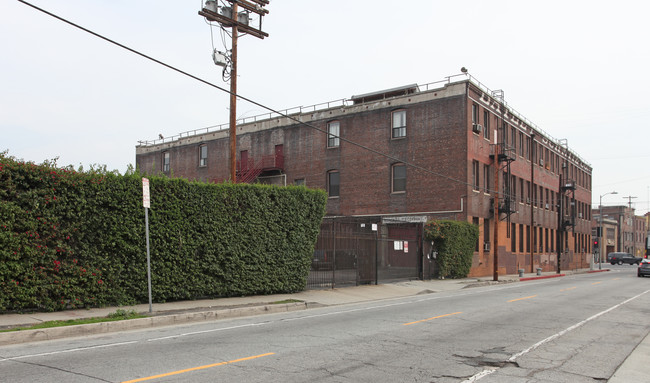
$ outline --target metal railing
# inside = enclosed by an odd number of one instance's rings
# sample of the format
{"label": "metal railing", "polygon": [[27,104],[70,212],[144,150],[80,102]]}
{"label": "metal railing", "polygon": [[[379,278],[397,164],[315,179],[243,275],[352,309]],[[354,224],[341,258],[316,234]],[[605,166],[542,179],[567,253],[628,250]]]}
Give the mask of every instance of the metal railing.
{"label": "metal railing", "polygon": [[[345,107],[354,104],[350,99],[340,99],[307,106],[298,106],[278,111],[274,111],[254,116],[241,118],[237,120],[237,125],[253,123],[260,121],[265,121],[280,117],[295,116],[318,111],[325,110],[335,107]],[[183,132],[171,137],[165,137],[153,140],[142,140],[138,141],[138,146],[142,147],[153,146],[178,140],[182,138],[219,131],[228,130],[229,124],[225,124],[215,125]],[[442,88],[453,82],[460,82],[463,80],[457,80],[458,76],[465,78],[494,99],[495,92],[479,81],[468,73],[463,73],[445,77],[443,80],[418,85],[419,91],[429,91]],[[528,119],[509,105],[506,101],[502,99],[498,101],[503,104],[508,110],[508,112],[560,147],[564,146],[564,141],[555,138]],[[567,148],[566,150],[573,156],[589,166],[592,166],[589,163],[577,154]]]}

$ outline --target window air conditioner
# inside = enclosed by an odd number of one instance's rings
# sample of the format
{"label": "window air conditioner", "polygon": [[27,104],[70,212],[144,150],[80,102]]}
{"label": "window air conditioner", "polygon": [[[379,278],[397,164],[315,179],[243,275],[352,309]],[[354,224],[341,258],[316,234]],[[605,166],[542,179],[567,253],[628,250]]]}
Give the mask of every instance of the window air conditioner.
{"label": "window air conditioner", "polygon": [[477,133],[481,133],[483,129],[482,125],[475,123],[473,123],[473,127],[472,128],[473,132]]}
{"label": "window air conditioner", "polygon": [[490,251],[490,242],[485,242],[484,245],[484,251]]}

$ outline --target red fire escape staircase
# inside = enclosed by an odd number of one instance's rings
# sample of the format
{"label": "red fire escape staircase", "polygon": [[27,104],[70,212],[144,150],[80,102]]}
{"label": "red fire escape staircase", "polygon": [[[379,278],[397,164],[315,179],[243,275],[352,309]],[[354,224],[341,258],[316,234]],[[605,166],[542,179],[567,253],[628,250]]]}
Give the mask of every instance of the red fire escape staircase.
{"label": "red fire escape staircase", "polygon": [[283,170],[284,158],[283,154],[274,154],[276,155],[263,156],[257,160],[249,157],[245,163],[237,160],[237,183],[251,183],[263,172],[273,170]]}

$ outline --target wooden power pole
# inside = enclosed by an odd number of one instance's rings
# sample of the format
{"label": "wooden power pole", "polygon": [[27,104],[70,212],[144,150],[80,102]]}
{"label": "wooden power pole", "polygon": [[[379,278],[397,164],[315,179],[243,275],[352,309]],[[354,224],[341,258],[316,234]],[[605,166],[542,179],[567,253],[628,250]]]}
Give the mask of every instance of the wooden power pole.
{"label": "wooden power pole", "polygon": [[[263,6],[270,4],[268,0],[226,0],[230,5],[230,7],[218,7],[216,1],[209,0],[205,2],[205,7],[198,13],[209,21],[218,22],[222,28],[232,28],[232,42],[230,62],[231,66],[230,89],[230,116],[229,125],[230,147],[230,176],[231,182],[236,183],[236,115],[237,81],[237,44],[239,31],[252,35],[261,39],[269,35],[261,30],[263,16],[269,13]],[[259,24],[257,28],[253,27],[249,25],[249,16],[252,12],[259,16]],[[243,10],[240,12],[239,7]]]}

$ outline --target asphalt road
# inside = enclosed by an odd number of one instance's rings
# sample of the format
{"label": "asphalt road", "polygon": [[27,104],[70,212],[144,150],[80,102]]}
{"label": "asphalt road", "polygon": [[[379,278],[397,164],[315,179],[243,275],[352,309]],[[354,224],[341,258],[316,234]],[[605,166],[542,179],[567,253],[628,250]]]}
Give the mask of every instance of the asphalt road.
{"label": "asphalt road", "polygon": [[650,278],[636,278],[636,266],[612,266],[612,272],[575,275],[559,278],[482,287],[360,304],[320,308],[302,311],[73,339],[0,347],[0,381],[10,382],[338,382],[592,382],[596,379],[606,381],[650,330]]}

